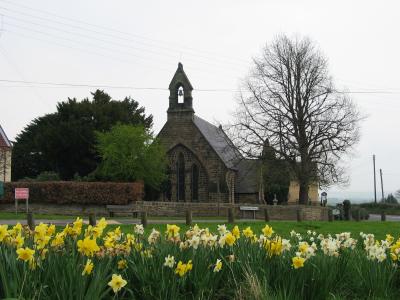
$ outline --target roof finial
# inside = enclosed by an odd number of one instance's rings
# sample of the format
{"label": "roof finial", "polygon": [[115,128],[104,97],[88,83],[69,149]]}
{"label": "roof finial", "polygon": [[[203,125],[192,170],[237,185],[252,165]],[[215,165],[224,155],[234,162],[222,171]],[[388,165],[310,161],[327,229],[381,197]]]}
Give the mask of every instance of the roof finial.
{"label": "roof finial", "polygon": [[178,70],[183,71],[183,66],[181,62],[179,62],[178,65]]}

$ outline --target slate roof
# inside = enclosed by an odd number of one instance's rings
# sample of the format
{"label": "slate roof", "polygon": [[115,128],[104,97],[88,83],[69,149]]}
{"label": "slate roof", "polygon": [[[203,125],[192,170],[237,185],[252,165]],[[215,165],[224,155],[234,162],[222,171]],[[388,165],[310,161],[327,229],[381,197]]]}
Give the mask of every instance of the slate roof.
{"label": "slate roof", "polygon": [[12,147],[11,143],[7,137],[3,129],[0,124],[0,147],[12,148],[10,147]]}
{"label": "slate roof", "polygon": [[194,123],[211,146],[227,167],[237,171],[236,185],[235,189],[237,193],[258,193],[258,180],[259,160],[249,159],[244,158],[229,138],[222,129],[195,115],[194,118]]}
{"label": "slate roof", "polygon": [[235,188],[236,193],[258,193],[259,169],[260,161],[255,159],[243,159],[238,162],[237,167],[238,170],[236,179]]}
{"label": "slate roof", "polygon": [[210,145],[228,168],[237,170],[236,166],[240,160],[243,160],[243,157],[223,130],[223,129],[216,126],[197,116],[194,116],[194,123],[203,135]]}

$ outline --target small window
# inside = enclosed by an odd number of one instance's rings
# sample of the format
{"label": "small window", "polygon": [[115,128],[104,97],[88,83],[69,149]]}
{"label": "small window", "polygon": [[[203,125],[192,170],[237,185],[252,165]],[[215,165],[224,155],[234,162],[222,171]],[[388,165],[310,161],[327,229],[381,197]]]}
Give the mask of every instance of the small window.
{"label": "small window", "polygon": [[182,86],[181,85],[178,89],[178,103],[184,103],[184,91]]}
{"label": "small window", "polygon": [[182,153],[180,153],[178,157],[177,164],[177,200],[180,201],[184,201],[185,199],[185,164],[184,157]]}
{"label": "small window", "polygon": [[199,169],[195,163],[192,167],[192,201],[196,201],[196,203],[199,199],[198,200],[199,192]]}

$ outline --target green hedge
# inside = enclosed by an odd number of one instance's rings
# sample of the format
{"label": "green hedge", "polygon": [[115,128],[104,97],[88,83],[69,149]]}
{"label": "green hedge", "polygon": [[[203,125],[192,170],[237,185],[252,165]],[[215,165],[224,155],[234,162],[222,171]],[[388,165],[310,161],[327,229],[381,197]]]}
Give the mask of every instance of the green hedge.
{"label": "green hedge", "polygon": [[84,204],[107,205],[125,205],[131,202],[142,200],[144,195],[144,188],[142,182],[125,183],[103,182],[77,182],[56,181],[52,182],[14,182],[5,184],[5,193],[4,198],[0,199],[0,203],[14,203],[14,188],[29,188],[30,193],[29,198],[29,203],[70,204]]}

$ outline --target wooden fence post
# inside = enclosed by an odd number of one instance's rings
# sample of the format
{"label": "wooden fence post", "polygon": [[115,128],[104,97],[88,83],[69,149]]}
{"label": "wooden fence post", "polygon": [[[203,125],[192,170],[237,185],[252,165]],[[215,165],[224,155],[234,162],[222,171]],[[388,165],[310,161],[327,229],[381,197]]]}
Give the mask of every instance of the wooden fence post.
{"label": "wooden fence post", "polygon": [[300,207],[299,210],[298,208],[296,212],[297,214],[297,221],[300,222],[302,221],[302,211]]}
{"label": "wooden fence post", "polygon": [[228,223],[233,224],[234,222],[234,208],[230,207],[228,209]]}
{"label": "wooden fence post", "polygon": [[265,222],[270,222],[270,218],[268,209],[266,207],[264,210],[264,214]]}
{"label": "wooden fence post", "polygon": [[141,223],[143,226],[144,227],[148,226],[147,225],[147,213],[146,211],[142,211],[141,214]]}
{"label": "wooden fence post", "polygon": [[192,211],[189,209],[187,209],[186,212],[186,225],[190,226],[191,224],[192,226]]}
{"label": "wooden fence post", "polygon": [[94,226],[96,226],[97,222],[96,221],[96,215],[94,213],[90,213],[89,216],[89,225]]}
{"label": "wooden fence post", "polygon": [[28,227],[31,229],[29,230],[34,230],[35,226],[35,222],[33,213],[32,212],[28,212],[27,215],[27,221]]}

